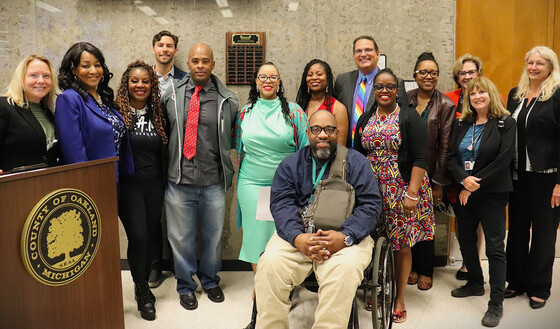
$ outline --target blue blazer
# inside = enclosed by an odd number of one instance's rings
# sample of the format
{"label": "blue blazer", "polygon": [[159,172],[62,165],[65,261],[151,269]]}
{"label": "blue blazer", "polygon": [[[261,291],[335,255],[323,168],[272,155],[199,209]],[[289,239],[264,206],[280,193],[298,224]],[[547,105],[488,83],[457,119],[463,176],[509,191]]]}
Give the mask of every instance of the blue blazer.
{"label": "blue blazer", "polygon": [[[56,127],[59,137],[61,151],[64,163],[68,164],[87,161],[116,156],[113,134],[113,128],[110,122],[102,112],[94,99],[90,95],[86,101],[73,89],[66,89],[63,93],[58,96],[56,102],[55,121]],[[126,133],[121,144],[120,157],[118,165],[118,173],[126,175],[133,175],[134,171],[133,160],[128,133]],[[123,120],[120,114],[113,108],[109,108],[122,120]]]}

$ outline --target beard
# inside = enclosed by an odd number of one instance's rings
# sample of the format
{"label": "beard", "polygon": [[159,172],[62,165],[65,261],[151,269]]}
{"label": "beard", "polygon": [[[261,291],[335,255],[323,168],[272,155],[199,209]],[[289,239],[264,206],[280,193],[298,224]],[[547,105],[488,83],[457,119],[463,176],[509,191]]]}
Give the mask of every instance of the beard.
{"label": "beard", "polygon": [[327,148],[323,148],[319,149],[316,142],[311,145],[311,148],[313,157],[319,160],[326,160],[330,158],[334,151],[336,147],[336,143],[334,143],[331,141],[329,141],[329,147]]}

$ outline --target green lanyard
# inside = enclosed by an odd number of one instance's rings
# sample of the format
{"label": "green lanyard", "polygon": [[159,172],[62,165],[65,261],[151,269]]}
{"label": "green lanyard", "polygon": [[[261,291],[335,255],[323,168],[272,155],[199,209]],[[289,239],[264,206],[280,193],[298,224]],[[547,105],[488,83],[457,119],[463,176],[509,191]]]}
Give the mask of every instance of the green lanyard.
{"label": "green lanyard", "polygon": [[326,169],[328,162],[327,160],[323,165],[319,174],[317,178],[316,174],[316,170],[317,166],[315,161],[313,157],[312,162],[312,173],[313,189],[313,193],[310,198],[309,203],[311,204],[312,201],[314,196],[314,192]]}

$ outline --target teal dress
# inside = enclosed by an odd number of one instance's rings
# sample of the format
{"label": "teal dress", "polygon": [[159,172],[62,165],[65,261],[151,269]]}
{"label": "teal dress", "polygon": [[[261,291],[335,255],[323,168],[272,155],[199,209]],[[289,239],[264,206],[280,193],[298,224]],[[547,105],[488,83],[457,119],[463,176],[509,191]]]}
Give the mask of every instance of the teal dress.
{"label": "teal dress", "polygon": [[298,105],[290,103],[290,111],[291,123],[287,123],[282,113],[280,99],[266,100],[259,98],[253,108],[244,107],[238,116],[238,132],[236,141],[241,160],[237,189],[238,213],[238,220],[243,228],[243,238],[239,259],[248,262],[256,264],[268,241],[275,231],[274,221],[255,220],[259,188],[271,185],[274,174],[280,162],[286,157],[309,143],[306,135],[307,123],[306,116]]}

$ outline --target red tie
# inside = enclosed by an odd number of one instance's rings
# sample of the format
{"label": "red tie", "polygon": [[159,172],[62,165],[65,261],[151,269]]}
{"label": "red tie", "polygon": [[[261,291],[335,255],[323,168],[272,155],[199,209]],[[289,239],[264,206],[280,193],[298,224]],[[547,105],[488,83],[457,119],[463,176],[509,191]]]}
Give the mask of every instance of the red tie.
{"label": "red tie", "polygon": [[199,93],[202,88],[201,86],[196,86],[193,94],[190,101],[185,131],[183,154],[189,160],[193,158],[196,153],[197,136],[198,126],[199,117],[200,105]]}

